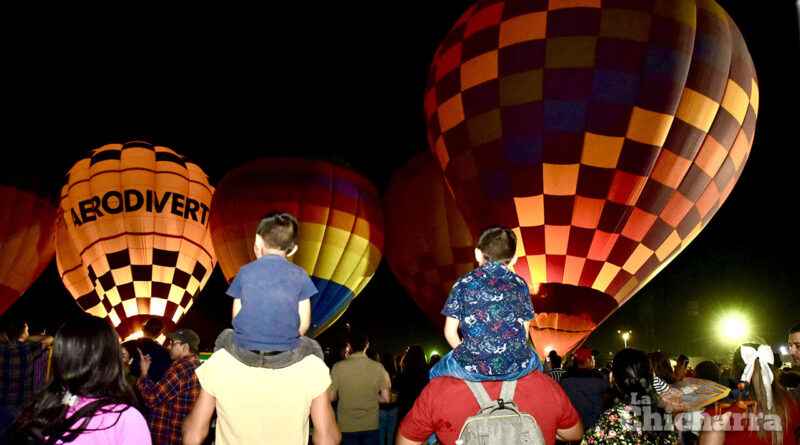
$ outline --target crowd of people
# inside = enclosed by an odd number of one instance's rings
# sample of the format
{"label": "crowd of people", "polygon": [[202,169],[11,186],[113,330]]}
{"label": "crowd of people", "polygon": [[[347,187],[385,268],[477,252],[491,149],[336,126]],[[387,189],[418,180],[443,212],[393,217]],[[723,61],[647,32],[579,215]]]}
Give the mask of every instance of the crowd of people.
{"label": "crowd of people", "polygon": [[[583,346],[563,357],[553,350],[543,362],[531,346],[528,330],[533,313],[526,283],[510,269],[516,259],[516,238],[511,230],[492,226],[480,236],[475,253],[479,267],[457,281],[442,311],[446,319],[444,335],[454,350],[428,361],[421,346],[409,346],[400,356],[372,351],[367,331],[352,329],[342,351],[326,357],[317,342],[304,336],[310,321],[310,298],[316,291],[305,273],[287,259],[296,251],[297,221],[287,213],[272,213],[260,220],[254,242],[256,260],[241,268],[227,292],[233,299],[232,326],[217,336],[214,353],[202,364],[198,357],[199,335],[187,328],[164,333],[164,346],[158,342],[164,328],[156,317],[144,323],[142,338],[122,343],[108,321],[90,316],[63,324],[53,337],[43,334],[29,335],[27,323],[10,320],[0,330],[0,443],[41,444],[267,444],[369,444],[478,443],[516,443],[515,435],[525,435],[534,443],[579,442],[583,444],[797,444],[800,437],[800,323],[788,331],[792,367],[784,368],[770,346],[747,342],[738,347],[726,367],[708,360],[692,366],[690,358],[682,354],[673,360],[659,351],[649,353],[631,348],[620,350],[608,363],[598,366],[597,353]],[[497,412],[510,412],[518,422],[507,423]]]}

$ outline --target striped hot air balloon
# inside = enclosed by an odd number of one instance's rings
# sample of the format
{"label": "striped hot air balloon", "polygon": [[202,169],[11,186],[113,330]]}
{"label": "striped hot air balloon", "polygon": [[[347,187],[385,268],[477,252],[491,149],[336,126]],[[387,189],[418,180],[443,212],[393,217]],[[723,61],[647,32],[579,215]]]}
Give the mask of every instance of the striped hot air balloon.
{"label": "striped hot air balloon", "polygon": [[257,223],[266,214],[275,211],[289,212],[299,221],[298,250],[289,260],[305,269],[320,292],[311,298],[312,323],[307,335],[317,336],[334,322],[368,283],[380,262],[383,245],[383,217],[376,189],[368,180],[351,169],[320,160],[293,158],[275,158],[254,160],[228,172],[219,183],[213,200],[210,219],[213,242],[224,275],[230,283],[241,266],[254,260],[253,244]]}
{"label": "striped hot air balloon", "polygon": [[714,0],[683,1],[667,0],[626,2],[610,0],[481,0],[460,17],[434,55],[424,99],[429,142],[473,234],[495,223],[513,228],[520,239],[516,272],[530,282],[537,317],[531,331],[540,355],[550,348],[563,354],[586,338],[605,318],[636,293],[696,237],[727,198],[742,171],[752,145],[760,96],[753,64],[742,37],[733,21]]}
{"label": "striped hot air balloon", "polygon": [[85,312],[110,319],[122,338],[139,335],[143,322],[152,317],[162,318],[166,330],[172,330],[208,280],[216,262],[209,229],[209,211],[214,190],[202,169],[168,148],[141,142],[132,142],[124,144],[109,144],[94,150],[91,155],[75,164],[69,172],[67,185],[63,186],[56,232],[56,253],[58,268],[62,281]]}

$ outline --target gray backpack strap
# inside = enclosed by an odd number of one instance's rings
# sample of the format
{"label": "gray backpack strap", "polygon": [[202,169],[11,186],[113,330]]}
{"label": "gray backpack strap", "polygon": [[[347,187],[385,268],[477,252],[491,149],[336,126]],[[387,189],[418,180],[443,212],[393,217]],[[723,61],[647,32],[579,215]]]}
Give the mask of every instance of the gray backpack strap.
{"label": "gray backpack strap", "polygon": [[517,380],[510,381],[503,381],[500,394],[498,399],[502,399],[505,403],[513,402]]}
{"label": "gray backpack strap", "polygon": [[472,392],[478,403],[481,409],[485,409],[494,405],[494,401],[492,400],[483,386],[480,382],[466,381],[464,381]]}

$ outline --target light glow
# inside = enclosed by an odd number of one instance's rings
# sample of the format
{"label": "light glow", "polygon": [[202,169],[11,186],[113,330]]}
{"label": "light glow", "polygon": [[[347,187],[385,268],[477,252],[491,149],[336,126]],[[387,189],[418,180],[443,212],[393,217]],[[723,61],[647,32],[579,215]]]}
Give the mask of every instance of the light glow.
{"label": "light glow", "polygon": [[138,339],[143,337],[143,332],[140,330],[131,334],[122,340],[122,342],[126,342],[126,341]]}
{"label": "light glow", "polygon": [[723,318],[720,324],[720,329],[724,341],[731,343],[735,343],[743,339],[747,335],[748,327],[746,320],[741,316],[737,314],[729,314]]}

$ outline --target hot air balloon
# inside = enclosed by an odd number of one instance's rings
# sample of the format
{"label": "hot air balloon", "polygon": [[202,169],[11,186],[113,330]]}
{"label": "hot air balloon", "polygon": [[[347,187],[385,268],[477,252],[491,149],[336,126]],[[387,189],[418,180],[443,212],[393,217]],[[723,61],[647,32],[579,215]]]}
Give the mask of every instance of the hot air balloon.
{"label": "hot air balloon", "polygon": [[519,237],[517,273],[530,282],[537,318],[530,329],[540,354],[555,348],[561,355],[577,345],[613,311],[634,295],[696,237],[729,195],[743,169],[753,141],[759,97],[755,71],[743,38],[730,17],[713,0],[616,2],[595,0],[509,0],[479,2],[460,17],[434,55],[424,100],[429,142],[473,234],[494,223],[514,228]]}
{"label": "hot air balloon", "polygon": [[0,287],[0,314],[6,311],[28,288],[39,276],[55,255],[55,226],[57,206],[49,200],[46,191],[41,190],[37,182],[17,181],[14,177],[9,184],[0,184],[0,214],[4,215],[0,220]]}
{"label": "hot air balloon", "polygon": [[283,211],[293,214],[299,221],[298,252],[288,259],[305,269],[320,292],[311,298],[312,323],[307,335],[317,336],[334,322],[368,283],[380,262],[383,245],[383,217],[376,189],[368,180],[351,169],[320,160],[296,158],[256,159],[228,172],[219,183],[212,204],[210,219],[213,243],[224,275],[230,284],[242,265],[255,260],[253,245],[257,223],[265,214],[275,211]]}
{"label": "hot air balloon", "polygon": [[475,241],[448,189],[441,171],[431,153],[426,151],[412,158],[394,175],[384,199],[384,213],[386,220],[385,256],[390,267],[408,294],[437,327],[443,328],[445,318],[441,312],[453,285],[457,279],[477,267],[474,256]]}
{"label": "hot air balloon", "polygon": [[202,170],[168,148],[141,142],[131,142],[124,144],[109,144],[94,150],[91,155],[75,164],[69,172],[67,185],[63,186],[56,232],[56,253],[58,269],[64,284],[85,312],[110,319],[122,338],[134,337],[141,333],[141,325],[151,317],[158,317],[163,321],[165,330],[172,330],[206,283],[216,263],[208,223],[211,200],[214,191]]}

